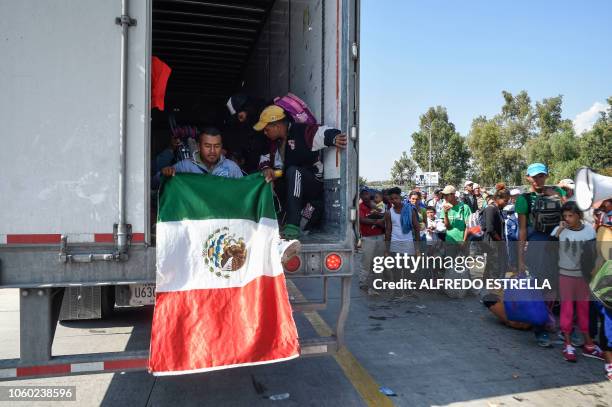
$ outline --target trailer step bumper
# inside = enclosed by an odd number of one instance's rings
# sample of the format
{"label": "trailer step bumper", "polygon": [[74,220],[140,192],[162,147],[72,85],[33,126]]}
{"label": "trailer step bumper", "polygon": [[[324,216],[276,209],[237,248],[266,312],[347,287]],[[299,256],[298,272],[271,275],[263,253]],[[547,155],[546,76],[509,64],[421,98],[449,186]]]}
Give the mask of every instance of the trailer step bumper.
{"label": "trailer step bumper", "polygon": [[[46,365],[30,366],[25,366],[19,363],[19,359],[12,359],[0,360],[0,381],[40,377],[63,376],[81,374],[125,372],[146,370],[148,365],[148,351],[128,351],[124,352],[72,355],[53,357]],[[335,353],[338,349],[337,341],[332,337],[325,338],[307,339],[300,341],[301,349],[301,356],[317,356]]]}

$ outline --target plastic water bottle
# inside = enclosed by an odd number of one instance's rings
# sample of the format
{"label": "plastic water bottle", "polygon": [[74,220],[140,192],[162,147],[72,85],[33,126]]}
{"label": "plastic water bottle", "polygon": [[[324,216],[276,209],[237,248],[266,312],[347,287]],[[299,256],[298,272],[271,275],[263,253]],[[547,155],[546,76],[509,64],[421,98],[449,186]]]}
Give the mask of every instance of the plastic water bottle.
{"label": "plastic water bottle", "polygon": [[269,396],[270,401],[271,400],[275,400],[275,401],[288,399],[290,396],[290,394],[288,393],[280,393],[282,394],[277,394]]}

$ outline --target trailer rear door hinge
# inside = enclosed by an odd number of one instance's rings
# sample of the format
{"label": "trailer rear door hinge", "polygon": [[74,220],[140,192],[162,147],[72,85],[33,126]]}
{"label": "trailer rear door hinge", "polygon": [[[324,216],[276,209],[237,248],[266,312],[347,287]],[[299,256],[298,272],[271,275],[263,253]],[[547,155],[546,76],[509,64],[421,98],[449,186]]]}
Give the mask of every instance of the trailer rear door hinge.
{"label": "trailer rear door hinge", "polygon": [[350,132],[350,136],[351,140],[356,141],[358,136],[358,131],[357,126],[351,126]]}
{"label": "trailer rear door hinge", "polygon": [[351,46],[351,55],[352,59],[356,61],[358,59],[359,55],[358,56],[359,52],[358,44],[355,42],[353,42]]}

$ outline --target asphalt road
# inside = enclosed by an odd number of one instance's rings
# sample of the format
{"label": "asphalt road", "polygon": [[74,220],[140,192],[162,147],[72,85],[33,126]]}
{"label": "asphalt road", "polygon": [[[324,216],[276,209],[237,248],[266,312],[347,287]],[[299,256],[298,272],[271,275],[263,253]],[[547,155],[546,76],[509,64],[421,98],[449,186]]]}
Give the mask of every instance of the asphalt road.
{"label": "asphalt road", "polygon": [[[564,362],[558,343],[553,349],[540,349],[535,344],[532,333],[513,330],[500,325],[474,296],[454,301],[438,293],[423,293],[402,303],[395,303],[383,298],[369,298],[353,283],[351,310],[347,327],[347,353],[342,357],[357,363],[348,368],[333,357],[302,358],[283,363],[183,376],[155,378],[144,372],[86,375],[0,382],[0,386],[34,385],[77,386],[77,402],[68,402],[64,405],[149,406],[269,406],[280,405],[303,406],[357,406],[381,404],[363,396],[382,385],[392,389],[397,396],[378,398],[399,406],[460,405],[489,406],[612,406],[612,384],[603,376],[603,362],[580,357],[577,364]],[[83,321],[60,324],[52,351],[55,355],[91,352],[112,352],[127,349],[147,349],[151,310],[121,310],[109,321]],[[18,358],[18,294],[16,290],[0,290],[0,358]],[[339,302],[339,286],[332,282],[329,308],[319,313],[327,325],[334,326]],[[318,282],[299,280],[295,284],[308,299],[315,299],[321,295]],[[314,335],[314,329],[304,317],[295,316],[302,338]],[[355,380],[354,369],[362,369],[370,376]],[[289,393],[285,400],[273,401],[267,396]],[[49,402],[34,404],[56,406],[63,403]]]}

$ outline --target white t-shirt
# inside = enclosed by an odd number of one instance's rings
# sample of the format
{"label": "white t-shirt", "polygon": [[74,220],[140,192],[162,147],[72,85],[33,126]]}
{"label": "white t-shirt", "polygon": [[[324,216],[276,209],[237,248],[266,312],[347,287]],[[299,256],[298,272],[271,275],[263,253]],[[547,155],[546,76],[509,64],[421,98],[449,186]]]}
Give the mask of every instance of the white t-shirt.
{"label": "white t-shirt", "polygon": [[[581,259],[583,248],[582,242],[596,239],[596,234],[593,228],[589,225],[583,223],[581,230],[573,230],[566,228],[562,230],[559,236],[559,260],[558,265],[560,269],[560,274],[565,276],[578,277],[582,277],[581,266]],[[551,236],[555,236],[559,227],[557,227],[552,231]]]}
{"label": "white t-shirt", "polygon": [[[427,244],[431,245],[435,242],[439,241],[438,232],[442,232],[445,231],[445,227],[443,221],[439,219],[431,219],[427,218],[427,228],[425,232],[426,236]],[[433,228],[434,230],[430,232],[429,228]]]}
{"label": "white t-shirt", "polygon": [[399,215],[392,206],[390,210],[391,224],[392,228],[391,233],[390,252],[397,253],[407,253],[411,255],[415,254],[413,234],[412,230],[406,234],[403,233],[401,223],[401,212]]}

